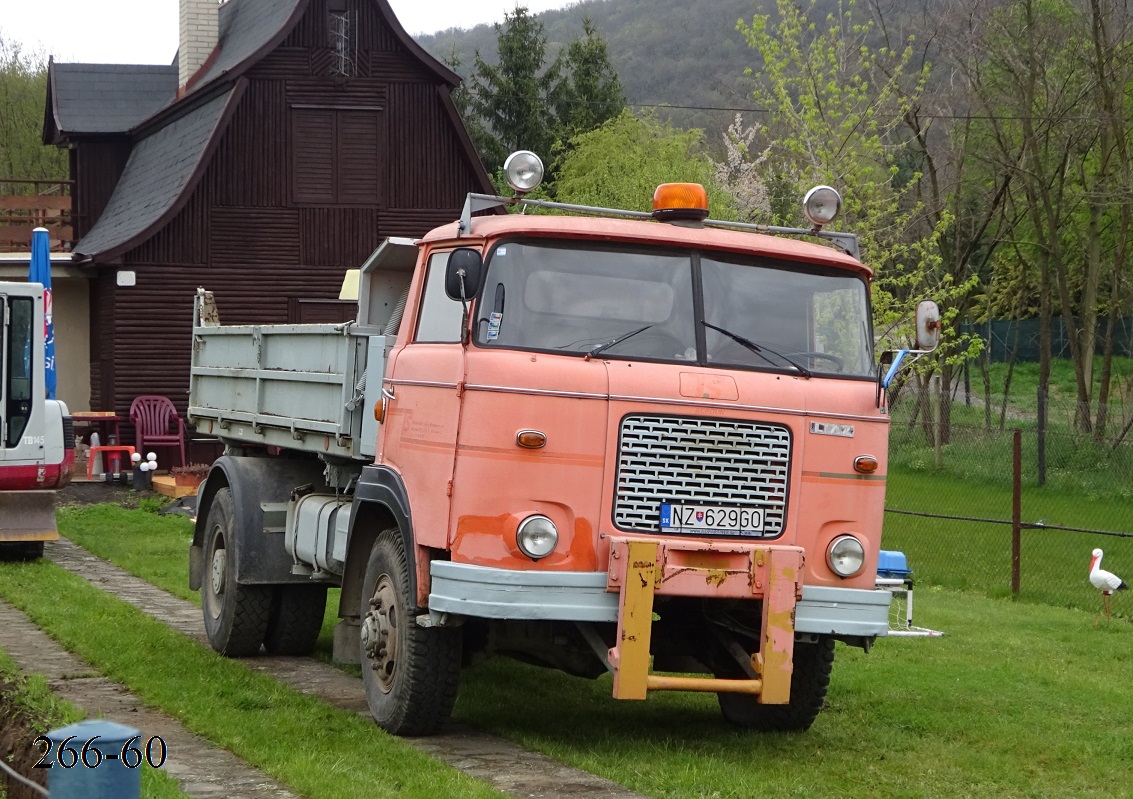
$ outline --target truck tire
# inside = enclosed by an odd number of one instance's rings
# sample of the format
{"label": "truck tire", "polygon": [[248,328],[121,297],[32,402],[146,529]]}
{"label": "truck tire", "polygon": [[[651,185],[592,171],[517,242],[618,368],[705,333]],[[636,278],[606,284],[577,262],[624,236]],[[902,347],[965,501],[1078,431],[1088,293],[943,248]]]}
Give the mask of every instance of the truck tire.
{"label": "truck tire", "polygon": [[744,728],[762,731],[804,731],[810,728],[823,706],[834,659],[834,639],[822,636],[816,643],[795,642],[794,663],[789,704],[773,705],[760,704],[754,696],[732,693],[717,693],[722,715],[731,723]]}
{"label": "truck tire", "polygon": [[310,654],[314,648],[323,625],[328,587],[324,585],[282,585],[276,587],[263,643],[269,653],[277,655],[302,656]]}
{"label": "truck tire", "polygon": [[226,487],[217,491],[208,512],[205,533],[205,574],[202,587],[202,610],[207,639],[214,650],[228,657],[248,656],[258,652],[265,636],[272,604],[273,586],[242,585],[237,582],[237,559],[234,553],[239,546],[238,534],[233,525],[233,502],[231,490]]}
{"label": "truck tire", "polygon": [[459,629],[419,627],[416,622],[416,601],[408,592],[409,580],[408,562],[400,530],[392,527],[379,534],[371,550],[363,582],[360,606],[360,659],[368,705],[376,723],[391,734],[406,736],[431,735],[451,714],[458,688],[461,659],[461,635]]}

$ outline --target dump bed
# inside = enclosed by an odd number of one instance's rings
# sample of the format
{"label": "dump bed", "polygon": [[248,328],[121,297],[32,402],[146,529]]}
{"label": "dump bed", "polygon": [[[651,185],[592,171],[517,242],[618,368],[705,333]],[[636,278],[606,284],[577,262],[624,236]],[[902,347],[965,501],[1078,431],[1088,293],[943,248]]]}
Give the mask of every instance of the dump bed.
{"label": "dump bed", "polygon": [[199,288],[194,316],[188,418],[200,433],[217,436],[228,445],[249,444],[271,446],[359,460],[373,460],[376,432],[372,406],[380,394],[385,358],[393,344],[417,250],[412,241],[388,238],[362,267],[358,280],[359,311],[356,320],[341,324],[221,325],[212,293]]}
{"label": "dump bed", "polygon": [[311,324],[303,325],[241,325],[194,328],[188,416],[199,431],[210,433],[228,442],[254,443],[356,458],[365,458],[359,447],[367,347],[370,337],[350,335],[349,325]]}

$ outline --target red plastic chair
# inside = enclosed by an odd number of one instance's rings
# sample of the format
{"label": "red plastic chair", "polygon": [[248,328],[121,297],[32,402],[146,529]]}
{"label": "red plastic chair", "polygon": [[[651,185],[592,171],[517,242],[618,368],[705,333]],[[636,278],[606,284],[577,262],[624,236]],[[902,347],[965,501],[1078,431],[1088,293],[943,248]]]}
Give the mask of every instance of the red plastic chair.
{"label": "red plastic chair", "polygon": [[180,466],[186,465],[185,436],[184,423],[178,414],[171,400],[161,395],[143,395],[135,398],[129,412],[129,417],[136,430],[136,451],[144,455],[152,447],[178,447],[180,454]]}

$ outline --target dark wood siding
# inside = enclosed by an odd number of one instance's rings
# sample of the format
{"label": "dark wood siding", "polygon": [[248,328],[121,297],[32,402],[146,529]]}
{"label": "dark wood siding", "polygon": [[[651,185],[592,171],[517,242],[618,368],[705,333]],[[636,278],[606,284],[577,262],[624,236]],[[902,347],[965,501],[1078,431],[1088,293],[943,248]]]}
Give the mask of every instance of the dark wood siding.
{"label": "dark wood siding", "polygon": [[104,210],[128,160],[131,149],[130,143],[123,139],[106,141],[85,141],[79,144],[72,158],[72,177],[75,181],[73,206],[74,228],[74,240],[78,241],[89,231]]}
{"label": "dark wood siding", "polygon": [[345,270],[359,266],[386,235],[418,236],[457,217],[466,192],[483,190],[443,104],[437,77],[404,48],[381,18],[373,0],[345,0],[359,21],[359,76],[348,81],[327,75],[327,0],[312,0],[306,14],[282,44],[246,73],[249,84],[194,191],[176,216],[144,243],[125,254],[120,267],[136,272],[136,286],[116,287],[113,268],[103,268],[93,293],[92,324],[98,335],[92,337],[92,406],[126,412],[133,397],[147,392],[168,395],[183,413],[187,404],[193,296],[198,285],[214,291],[224,324],[285,323],[290,319],[341,318],[346,311],[337,298]]}

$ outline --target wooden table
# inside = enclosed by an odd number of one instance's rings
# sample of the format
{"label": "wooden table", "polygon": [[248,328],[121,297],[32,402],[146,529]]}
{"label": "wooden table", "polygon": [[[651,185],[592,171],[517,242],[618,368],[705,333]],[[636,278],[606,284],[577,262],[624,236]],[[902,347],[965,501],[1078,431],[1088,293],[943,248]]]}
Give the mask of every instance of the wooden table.
{"label": "wooden table", "polygon": [[125,417],[118,415],[111,411],[89,411],[85,412],[75,412],[71,414],[72,422],[76,425],[81,425],[92,430],[98,430],[100,437],[100,443],[105,446],[117,444],[120,440],[119,422],[125,421]]}

